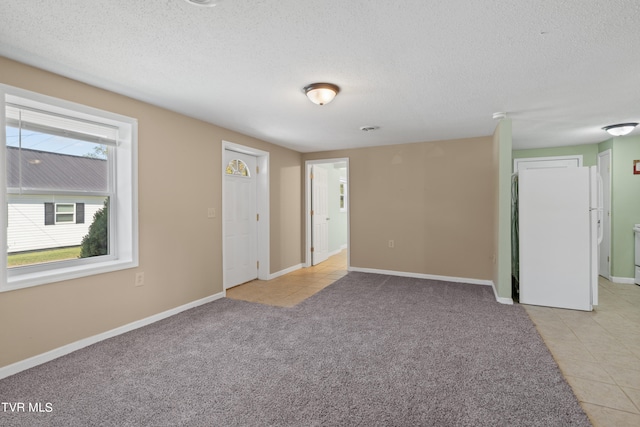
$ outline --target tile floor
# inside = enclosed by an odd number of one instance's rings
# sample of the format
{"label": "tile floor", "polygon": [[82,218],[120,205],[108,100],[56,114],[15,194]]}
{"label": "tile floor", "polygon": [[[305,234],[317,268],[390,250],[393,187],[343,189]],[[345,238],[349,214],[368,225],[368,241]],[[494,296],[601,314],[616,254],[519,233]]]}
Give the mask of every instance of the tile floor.
{"label": "tile floor", "polygon": [[525,308],[591,421],[595,427],[614,426],[640,426],[640,286],[614,283],[600,277],[599,290],[599,304],[593,312],[588,312],[524,305]]}
{"label": "tile floor", "polygon": [[[600,277],[599,304],[595,311],[587,312],[523,305],[531,318],[591,421],[595,427],[609,427],[640,426],[640,286],[624,284],[616,284]],[[346,250],[316,266],[299,270],[269,281],[256,280],[227,290],[227,297],[242,300],[284,307],[294,306],[332,283],[346,274]]]}

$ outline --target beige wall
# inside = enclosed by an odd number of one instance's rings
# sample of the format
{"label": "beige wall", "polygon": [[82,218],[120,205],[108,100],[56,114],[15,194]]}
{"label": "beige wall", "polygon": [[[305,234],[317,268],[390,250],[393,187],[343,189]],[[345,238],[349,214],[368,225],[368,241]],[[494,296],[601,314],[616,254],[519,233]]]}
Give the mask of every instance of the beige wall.
{"label": "beige wall", "polygon": [[[221,205],[221,141],[225,140],[270,152],[271,256],[271,273],[302,263],[301,230],[301,154],[113,93],[99,89],[0,57],[0,83],[6,84],[136,118],[139,123],[139,228],[140,264],[138,268],[8,292],[0,293],[0,359],[0,367],[61,346],[217,293],[222,292]],[[135,272],[145,272],[145,286],[134,287]],[[218,215],[213,219],[207,219],[207,207],[214,207]]]}
{"label": "beige wall", "polygon": [[[350,263],[354,267],[487,280],[493,279],[493,227],[495,193],[491,137],[408,144],[303,154],[303,160],[349,157]],[[388,247],[388,240],[394,240],[396,246],[392,249]]]}

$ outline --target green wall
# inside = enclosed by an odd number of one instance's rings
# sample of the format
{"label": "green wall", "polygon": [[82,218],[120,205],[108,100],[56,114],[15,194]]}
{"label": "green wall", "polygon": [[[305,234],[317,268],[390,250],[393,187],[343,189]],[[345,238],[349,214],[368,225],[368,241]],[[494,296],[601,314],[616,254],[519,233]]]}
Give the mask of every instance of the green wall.
{"label": "green wall", "polygon": [[611,147],[612,153],[612,194],[611,201],[612,207],[611,216],[612,239],[611,246],[611,273],[614,278],[634,278],[634,234],[632,230],[634,224],[640,223],[640,175],[633,175],[633,160],[640,160],[640,136],[626,136],[613,138],[600,144],[598,150],[603,151]]}
{"label": "green wall", "polygon": [[493,136],[493,160],[496,177],[495,181],[497,190],[495,201],[496,210],[494,220],[494,268],[493,281],[498,297],[508,299],[512,298],[511,279],[511,183],[512,161],[512,124],[510,119],[503,119],[498,123]]}

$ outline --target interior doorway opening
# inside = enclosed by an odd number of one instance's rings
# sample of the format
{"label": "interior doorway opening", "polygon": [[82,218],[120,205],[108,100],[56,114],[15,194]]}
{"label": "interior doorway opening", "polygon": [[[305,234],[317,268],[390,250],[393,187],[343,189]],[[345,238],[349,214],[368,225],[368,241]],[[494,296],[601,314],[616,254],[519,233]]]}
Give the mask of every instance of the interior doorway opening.
{"label": "interior doorway opening", "polygon": [[597,167],[601,180],[601,187],[603,208],[598,219],[598,225],[601,229],[602,240],[598,248],[599,268],[599,275],[611,280],[611,264],[610,260],[611,252],[611,149],[598,153],[597,162]]}
{"label": "interior doorway opening", "polygon": [[349,258],[349,210],[349,163],[348,158],[338,158],[307,161],[305,163],[305,195],[306,211],[305,219],[306,227],[306,242],[305,249],[306,255],[305,266],[308,267],[320,264],[332,256],[346,250],[347,254],[347,269],[350,265]]}

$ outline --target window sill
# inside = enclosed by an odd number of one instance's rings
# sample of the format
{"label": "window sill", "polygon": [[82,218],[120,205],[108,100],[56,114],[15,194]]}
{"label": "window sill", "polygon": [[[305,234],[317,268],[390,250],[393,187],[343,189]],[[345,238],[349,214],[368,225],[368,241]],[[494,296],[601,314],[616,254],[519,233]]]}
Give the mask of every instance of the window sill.
{"label": "window sill", "polygon": [[5,292],[57,282],[85,277],[137,267],[139,261],[131,259],[126,259],[122,260],[110,260],[84,265],[77,265],[59,268],[54,268],[43,271],[22,273],[7,278],[7,284],[0,287],[0,292]]}

